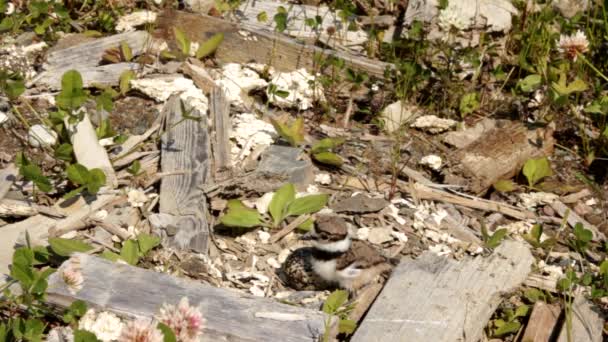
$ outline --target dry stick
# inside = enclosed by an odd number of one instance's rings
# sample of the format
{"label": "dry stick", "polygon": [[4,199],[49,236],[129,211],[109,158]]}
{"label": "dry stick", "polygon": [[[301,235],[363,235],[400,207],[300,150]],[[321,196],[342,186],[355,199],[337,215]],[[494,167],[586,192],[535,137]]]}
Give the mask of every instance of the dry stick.
{"label": "dry stick", "polygon": [[98,239],[90,234],[86,233],[84,233],[84,236],[94,242],[111,250],[116,253],[120,253],[120,250],[119,250],[110,244],[107,243],[99,239]]}
{"label": "dry stick", "polygon": [[109,222],[105,222],[100,220],[90,220],[91,223],[96,225],[102,228],[111,234],[118,236],[122,241],[128,240],[131,236],[131,234],[126,230],[125,229],[113,224]]}
{"label": "dry stick", "polygon": [[310,218],[311,214],[306,214],[300,216],[293,221],[288,225],[272,236],[269,241],[270,243],[274,243],[276,242],[294,230],[300,225]]}
{"label": "dry stick", "polygon": [[123,196],[107,195],[98,195],[96,200],[90,204],[80,208],[75,212],[65,218],[58,221],[48,229],[48,235],[51,237],[58,237],[71,231],[82,229],[87,227],[87,221],[89,216]]}

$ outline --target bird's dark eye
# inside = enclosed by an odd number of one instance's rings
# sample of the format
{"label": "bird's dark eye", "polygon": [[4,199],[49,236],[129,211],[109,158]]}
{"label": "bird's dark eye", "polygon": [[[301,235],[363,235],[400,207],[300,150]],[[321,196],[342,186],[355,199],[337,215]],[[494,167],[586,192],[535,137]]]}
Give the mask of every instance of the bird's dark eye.
{"label": "bird's dark eye", "polygon": [[324,232],[322,233],[320,233],[319,236],[321,239],[326,240],[328,239],[328,234]]}

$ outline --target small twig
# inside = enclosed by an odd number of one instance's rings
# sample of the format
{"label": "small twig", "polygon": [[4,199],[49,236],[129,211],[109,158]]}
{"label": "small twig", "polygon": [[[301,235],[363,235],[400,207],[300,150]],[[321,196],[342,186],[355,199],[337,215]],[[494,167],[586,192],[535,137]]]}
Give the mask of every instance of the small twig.
{"label": "small twig", "polygon": [[274,243],[276,242],[294,230],[300,225],[310,218],[311,216],[310,214],[306,214],[300,216],[293,221],[288,225],[272,236],[269,241],[270,243]]}
{"label": "small twig", "polygon": [[120,251],[116,248],[109,244],[103,241],[98,239],[90,234],[86,233],[84,233],[84,236],[92,241],[109,249],[116,253],[120,253]]}
{"label": "small twig", "polygon": [[111,234],[118,236],[123,241],[127,240],[131,238],[131,234],[126,230],[111,223],[102,221],[100,220],[90,220],[91,223],[96,225],[102,228]]}

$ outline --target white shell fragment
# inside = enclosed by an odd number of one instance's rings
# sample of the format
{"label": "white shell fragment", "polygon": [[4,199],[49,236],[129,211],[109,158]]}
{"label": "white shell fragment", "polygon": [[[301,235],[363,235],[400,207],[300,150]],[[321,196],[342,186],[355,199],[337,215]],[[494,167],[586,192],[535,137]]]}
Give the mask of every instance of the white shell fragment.
{"label": "white shell fragment", "polygon": [[315,93],[315,77],[307,72],[304,68],[291,72],[275,72],[270,83],[276,86],[278,90],[286,91],[289,93],[285,98],[269,92],[270,86],[267,90],[267,94],[269,101],[281,107],[295,107],[301,110],[305,110],[311,108],[316,95],[317,99],[321,99],[323,93],[320,84],[316,83],[316,94]]}
{"label": "white shell fragment", "polygon": [[521,206],[527,209],[531,209],[536,207],[540,205],[549,204],[558,199],[560,197],[557,195],[552,193],[540,192],[532,192],[530,193],[524,193],[518,194],[521,202]]}
{"label": "white shell fragment", "polygon": [[251,150],[260,145],[271,145],[278,136],[274,128],[271,124],[257,118],[254,114],[248,113],[244,113],[235,116],[232,121],[233,127],[230,136],[236,143],[231,150],[233,163],[238,156],[244,157],[248,156]]}
{"label": "white shell fragment", "polygon": [[319,183],[323,185],[327,185],[331,184],[331,177],[329,174],[325,173],[320,173],[315,175],[315,182]]}
{"label": "white shell fragment", "polygon": [[263,88],[263,87],[267,86],[267,82],[259,76],[257,72],[251,69],[236,63],[228,63],[222,67],[221,74],[215,82],[216,84],[224,89],[228,101],[235,105],[240,105],[245,103],[244,99],[251,90]]}
{"label": "white shell fragment", "polygon": [[7,114],[1,111],[0,112],[0,126],[4,124],[4,123],[8,121],[9,118]]}
{"label": "white shell fragment", "polygon": [[30,127],[28,134],[28,141],[31,146],[36,147],[47,147],[55,145],[57,143],[58,137],[57,133],[50,128],[43,125],[38,124]]}
{"label": "white shell fragment", "polygon": [[427,166],[434,170],[438,170],[440,169],[442,165],[442,158],[436,155],[428,155],[421,158],[421,159],[419,163],[423,165]]}
{"label": "white shell fragment", "polygon": [[405,123],[411,119],[414,115],[418,114],[419,110],[416,106],[406,104],[401,101],[397,101],[389,105],[382,111],[381,116],[384,122],[384,127],[387,132],[391,133],[396,131]]}
{"label": "white shell fragment", "polygon": [[434,115],[426,115],[416,119],[414,123],[410,126],[415,128],[419,128],[432,134],[437,134],[448,130],[455,126],[456,126],[457,122],[453,120],[449,119],[443,119],[438,117]]}
{"label": "white shell fragment", "polygon": [[139,11],[128,14],[119,18],[116,25],[116,32],[123,32],[134,31],[137,26],[141,26],[148,23],[154,23],[157,17],[157,13],[150,11],[145,10],[143,11]]}

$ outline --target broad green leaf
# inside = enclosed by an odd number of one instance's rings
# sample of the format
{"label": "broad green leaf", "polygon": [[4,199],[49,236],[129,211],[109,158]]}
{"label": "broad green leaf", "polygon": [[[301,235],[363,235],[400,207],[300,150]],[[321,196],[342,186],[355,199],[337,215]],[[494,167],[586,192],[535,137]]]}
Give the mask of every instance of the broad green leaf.
{"label": "broad green leaf", "polygon": [[604,275],[608,274],[608,261],[606,258],[600,265],[600,269],[599,273],[602,275]]}
{"label": "broad green leaf", "polygon": [[[46,290],[48,285],[47,278],[44,272],[34,271],[34,280],[31,286],[30,291],[31,293],[40,295],[45,293]],[[50,271],[54,271],[51,268]]]}
{"label": "broad green leaf", "polygon": [[93,247],[86,243],[78,240],[67,239],[61,238],[49,238],[49,244],[53,252],[59,256],[68,257],[73,253],[78,252],[85,252],[89,251],[93,249]]}
{"label": "broad green leaf", "polygon": [[100,255],[101,257],[110,261],[114,262],[118,261],[121,257],[117,254],[113,252],[105,250]]}
{"label": "broad green leaf", "polygon": [[352,334],[355,330],[357,326],[357,324],[354,320],[344,319],[340,319],[339,322],[339,333],[347,334],[348,335]]}
{"label": "broad green leaf", "polygon": [[8,335],[8,328],[6,324],[4,323],[0,323],[0,341],[3,342],[8,341],[7,337]]}
{"label": "broad green leaf", "polygon": [[49,263],[50,256],[50,252],[46,246],[34,246],[32,249],[34,253],[34,260],[33,265],[38,265],[45,264]]}
{"label": "broad green leaf", "polygon": [[99,341],[94,333],[84,330],[77,329],[73,331],[74,338],[74,342],[99,342]]}
{"label": "broad green leaf", "polygon": [[98,168],[94,168],[89,171],[90,178],[88,183],[87,184],[87,191],[91,194],[96,194],[99,190],[100,188],[106,184],[106,178],[105,174],[102,170]]}
{"label": "broad green leaf", "polygon": [[59,108],[66,110],[73,110],[78,108],[87,100],[87,96],[83,89],[83,83],[82,78],[79,72],[75,70],[70,70],[63,74],[61,83],[62,87],[60,94],[57,96],[56,101]]}
{"label": "broad green leaf", "polygon": [[69,162],[73,160],[73,148],[72,144],[64,143],[55,148],[54,155],[57,159]]}
{"label": "broad green leaf", "polygon": [[553,82],[552,87],[555,92],[562,96],[567,96],[573,93],[578,92],[582,92],[588,89],[588,85],[581,79],[577,78],[572,82],[568,84],[566,79],[567,77],[565,72],[560,74],[558,82]]}
{"label": "broad green leaf", "polygon": [[258,13],[257,17],[256,17],[258,22],[263,22],[261,23],[268,21],[268,16],[266,12],[265,11],[261,11],[263,12]]}
{"label": "broad green leaf", "polygon": [[86,186],[83,185],[75,189],[70,191],[62,196],[63,199],[66,200],[70,199],[80,194],[85,190]]}
{"label": "broad green leaf", "polygon": [[332,150],[337,147],[341,145],[345,142],[345,138],[325,138],[321,140],[320,140],[313,145],[310,151],[314,154],[315,153],[326,152]]}
{"label": "broad green leaf", "polygon": [[541,85],[542,79],[540,75],[536,74],[531,74],[533,75],[529,75],[524,78],[519,80],[517,84],[517,87],[522,91],[526,93],[527,93],[531,92],[535,90]]}
{"label": "broad green leaf", "polygon": [[478,109],[480,104],[479,101],[479,95],[476,93],[470,93],[466,94],[461,98],[459,107],[461,116],[463,117],[473,112]]}
{"label": "broad green leaf", "polygon": [[524,304],[525,305],[520,305],[516,310],[514,315],[516,316],[514,317],[525,317],[527,316],[529,311],[529,307],[528,306]]}
{"label": "broad green leaf", "polygon": [[81,300],[77,300],[73,302],[72,303],[68,309],[77,317],[81,317],[85,315],[87,310],[87,303]]}
{"label": "broad green leaf", "polygon": [[42,335],[46,326],[46,324],[41,321],[37,319],[30,318],[26,321],[25,326],[25,332],[23,335],[23,339],[27,341],[33,342],[37,342],[42,341]]}
{"label": "broad green leaf", "polygon": [[498,247],[505,236],[507,235],[508,231],[506,228],[502,228],[495,231],[493,235],[488,239],[487,244],[486,242],[487,247],[492,249]]}
{"label": "broad green leaf", "polygon": [[19,265],[23,266],[27,268],[31,267],[34,263],[35,258],[34,251],[27,247],[18,247],[13,253],[12,261],[12,265]]}
{"label": "broad green leaf", "polygon": [[132,50],[131,49],[127,42],[123,41],[122,41],[120,45],[121,53],[124,60],[124,61],[128,62],[132,60],[133,58]]}
{"label": "broad green leaf", "polygon": [[312,229],[314,225],[314,221],[312,217],[310,218],[309,218],[297,227],[300,231],[306,232],[312,230]]}
{"label": "broad green leaf", "polygon": [[304,121],[302,117],[298,117],[291,126],[287,126],[287,125],[274,119],[271,119],[271,122],[276,130],[282,138],[289,142],[293,147],[300,145],[304,140]]}
{"label": "broad green leaf", "polygon": [[516,183],[511,180],[500,180],[493,184],[493,188],[497,191],[502,192],[509,192],[513,191],[517,189],[517,187]]}
{"label": "broad green leaf", "polygon": [[158,323],[157,328],[163,333],[164,337],[163,342],[177,342],[176,337],[172,329],[170,328],[166,325],[162,323]]}
{"label": "broad green leaf", "polygon": [[228,203],[228,210],[226,214],[221,217],[220,222],[226,226],[233,227],[237,227],[250,228],[262,225],[262,221],[260,215],[257,210],[251,209],[246,207],[238,200],[229,200]]}
{"label": "broad green leaf", "polygon": [[532,187],[538,183],[541,179],[554,175],[552,170],[548,158],[540,158],[538,159],[530,159],[525,162],[523,169],[523,175],[527,178],[529,186]]}
{"label": "broad green leaf", "polygon": [[113,102],[113,98],[118,94],[117,92],[110,88],[107,88],[99,95],[95,98],[96,103],[98,112],[99,111],[103,109],[108,112],[112,111],[114,106]]}
{"label": "broad green leaf", "polygon": [[199,59],[206,57],[214,53],[219,46],[222,42],[224,38],[224,33],[217,33],[209,39],[200,45],[196,53],[196,58]]}
{"label": "broad green leaf", "polygon": [[34,276],[32,268],[25,265],[13,264],[11,267],[10,273],[11,277],[17,280],[21,283],[24,288],[29,288],[34,280]]}
{"label": "broad green leaf", "polygon": [[4,89],[5,94],[10,98],[8,99],[15,99],[21,95],[25,90],[25,84],[23,80],[19,79],[13,80],[15,79],[10,79],[6,81],[6,85]]}
{"label": "broad green leaf", "polygon": [[110,120],[111,119],[107,118],[103,120],[102,120],[100,124],[96,129],[96,134],[98,139],[110,138],[111,137],[117,134],[116,133],[113,129],[112,129]]}
{"label": "broad green leaf", "polygon": [[30,164],[20,166],[20,172],[22,176],[31,181],[43,192],[49,192],[53,190],[52,184],[48,178],[43,175],[41,169],[36,165]]}
{"label": "broad green leaf", "polygon": [[493,335],[497,337],[512,333],[515,333],[520,329],[521,325],[520,323],[516,321],[511,321],[513,322],[508,322],[503,325],[495,330]]}
{"label": "broad green leaf", "polygon": [[184,32],[178,28],[174,26],[174,32],[175,38],[179,45],[180,50],[183,55],[188,56],[190,52],[191,43]]}
{"label": "broad green leaf", "polygon": [[287,207],[295,198],[295,188],[293,184],[287,183],[275,192],[271,201],[268,207],[269,212],[273,220],[273,224],[276,228],[282,221],[286,215]]}
{"label": "broad green leaf", "polygon": [[344,290],[335,290],[329,295],[323,305],[322,312],[329,314],[333,314],[344,304],[345,304],[348,298],[348,292]]}
{"label": "broad green leaf", "polygon": [[287,216],[297,215],[308,214],[314,213],[320,210],[326,205],[329,198],[328,194],[318,194],[316,195],[310,195],[298,198],[289,204],[287,211]]}
{"label": "broad green leaf", "polygon": [[320,153],[316,153],[312,154],[313,159],[323,164],[328,165],[339,167],[343,165],[344,161],[340,156],[332,152],[318,152]]}
{"label": "broad green leaf", "polygon": [[585,229],[581,223],[580,222],[575,225],[574,230],[574,234],[579,241],[583,243],[587,243],[591,241],[593,237],[591,230]]}
{"label": "broad green leaf", "polygon": [[136,75],[135,75],[134,71],[130,70],[128,70],[123,72],[120,76],[119,80],[119,84],[120,94],[125,95],[130,89],[130,81],[134,79]]}
{"label": "broad green leaf", "polygon": [[73,183],[77,185],[85,185],[90,182],[91,176],[89,170],[84,166],[80,164],[73,164],[68,166],[66,170],[68,179]]}
{"label": "broad green leaf", "polygon": [[124,242],[120,254],[121,258],[129,264],[132,265],[136,265],[139,260],[139,250],[137,242],[135,240],[129,239]]}
{"label": "broad green leaf", "polygon": [[137,236],[137,241],[139,245],[139,250],[141,254],[139,255],[143,256],[149,251],[151,250],[160,244],[160,238],[156,236],[144,233],[142,233]]}

